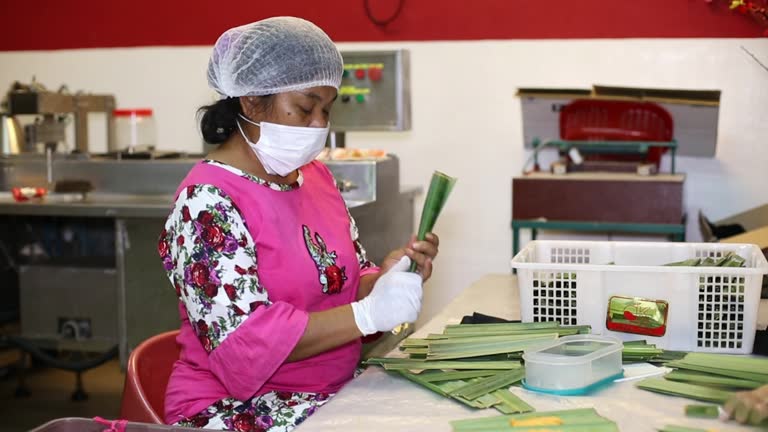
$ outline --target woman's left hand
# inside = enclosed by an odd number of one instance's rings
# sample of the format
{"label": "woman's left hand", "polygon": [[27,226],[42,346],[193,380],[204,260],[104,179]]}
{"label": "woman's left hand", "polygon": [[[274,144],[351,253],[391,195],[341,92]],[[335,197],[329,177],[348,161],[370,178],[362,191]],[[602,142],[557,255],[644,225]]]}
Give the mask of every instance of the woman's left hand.
{"label": "woman's left hand", "polygon": [[768,420],[768,384],[753,390],[734,393],[725,404],[724,409],[730,418],[734,419],[740,423],[747,423],[755,425],[759,425]]}
{"label": "woman's left hand", "polygon": [[417,266],[417,272],[419,272],[425,282],[431,277],[433,266],[433,261],[438,254],[439,241],[439,237],[433,233],[427,233],[424,241],[417,241],[416,236],[412,236],[407,246],[390,252],[381,264],[381,272],[385,272],[399,261],[404,255],[409,257]]}

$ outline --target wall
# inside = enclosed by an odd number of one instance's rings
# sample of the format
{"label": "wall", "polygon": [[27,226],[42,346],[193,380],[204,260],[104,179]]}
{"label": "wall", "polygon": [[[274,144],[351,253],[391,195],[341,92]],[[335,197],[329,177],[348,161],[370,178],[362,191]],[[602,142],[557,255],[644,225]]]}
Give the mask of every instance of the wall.
{"label": "wall", "polygon": [[[376,43],[341,43],[341,49],[396,48],[411,49],[412,71],[413,130],[401,133],[353,133],[347,138],[350,146],[383,148],[401,156],[403,183],[425,185],[434,168],[458,176],[460,181],[436,229],[443,239],[434,279],[429,283],[423,317],[431,316],[467,285],[488,272],[508,272],[510,255],[510,179],[519,172],[527,153],[523,150],[519,103],[514,94],[518,86],[587,87],[592,84],[722,89],[717,159],[680,158],[679,169],[687,174],[686,197],[690,220],[700,208],[715,219],[767,202],[768,122],[768,73],[741,50],[743,45],[765,61],[768,57],[768,46],[763,39],[634,39],[630,40],[572,40]],[[180,48],[99,49],[46,52],[0,52],[0,87],[17,79],[28,81],[32,75],[53,88],[64,82],[71,88],[115,93],[121,107],[152,106],[156,111],[160,148],[199,151],[202,145],[194,124],[194,109],[213,98],[204,81],[209,47]],[[696,225],[689,222],[689,238],[698,238]]]}
{"label": "wall", "polygon": [[[729,0],[644,0],[640,1],[570,0],[550,0],[546,2],[514,0],[474,0],[470,2],[451,0],[297,0],[286,2],[235,0],[221,2],[170,0],[133,0],[129,2],[106,2],[99,0],[56,1],[42,0],[27,2],[7,0],[0,3],[0,16],[8,17],[0,28],[0,51],[145,46],[182,46],[211,44],[225,29],[271,16],[286,15],[301,16],[316,22],[336,41],[428,41],[432,40],[612,38],[687,37],[758,37],[763,30],[749,18],[728,10]],[[372,14],[380,20],[391,16],[402,1],[401,15],[388,26],[375,26],[366,16],[364,5],[368,1]]]}

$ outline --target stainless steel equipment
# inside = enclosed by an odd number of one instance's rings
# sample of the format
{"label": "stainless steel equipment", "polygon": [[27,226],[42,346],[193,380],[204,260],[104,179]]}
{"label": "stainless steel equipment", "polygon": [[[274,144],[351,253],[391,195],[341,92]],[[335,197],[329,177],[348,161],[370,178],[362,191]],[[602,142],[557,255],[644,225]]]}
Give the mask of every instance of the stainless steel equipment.
{"label": "stainless steel equipment", "polygon": [[62,339],[72,341],[73,345],[83,343],[92,351],[105,351],[118,343],[118,322],[116,314],[117,296],[116,285],[117,273],[114,267],[90,267],[67,265],[39,265],[32,264],[20,266],[19,277],[22,291],[21,302],[21,331],[24,336],[37,341]]}
{"label": "stainless steel equipment", "polygon": [[36,116],[35,122],[25,127],[26,141],[26,152],[34,152],[37,143],[44,143],[46,147],[54,150],[60,142],[65,141],[66,129],[70,116],[74,117],[75,131],[75,148],[79,153],[89,153],[88,120],[90,113],[105,113],[107,126],[106,140],[108,148],[112,148],[114,138],[112,114],[115,107],[115,99],[113,95],[104,95],[77,93],[73,94],[68,93],[65,87],[56,92],[49,91],[39,84],[24,85],[16,82],[7,95],[9,114],[13,116],[28,115]]}
{"label": "stainless steel equipment", "polygon": [[18,120],[14,117],[4,113],[0,113],[0,155],[15,155],[21,153],[24,141],[23,130]]}

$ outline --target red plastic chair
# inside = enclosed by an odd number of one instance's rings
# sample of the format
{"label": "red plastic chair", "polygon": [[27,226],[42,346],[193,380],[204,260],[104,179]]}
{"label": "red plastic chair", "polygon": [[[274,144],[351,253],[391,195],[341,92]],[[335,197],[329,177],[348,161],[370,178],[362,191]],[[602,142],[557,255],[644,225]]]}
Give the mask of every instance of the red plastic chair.
{"label": "red plastic chair", "polygon": [[166,389],[173,365],[179,357],[179,348],[175,340],[180,331],[176,330],[156,335],[143,342],[132,352],[128,362],[121,406],[120,418],[131,421],[147,423],[164,424],[164,401]]}
{"label": "red plastic chair", "polygon": [[[659,141],[668,142],[673,139],[673,121],[669,113],[659,105],[647,102],[619,101],[588,99],[574,101],[564,107],[560,114],[560,136],[564,140],[605,141]],[[658,165],[662,154],[669,149],[660,147],[650,147],[645,161]],[[610,157],[600,156],[599,160],[637,160],[625,155],[615,155]]]}

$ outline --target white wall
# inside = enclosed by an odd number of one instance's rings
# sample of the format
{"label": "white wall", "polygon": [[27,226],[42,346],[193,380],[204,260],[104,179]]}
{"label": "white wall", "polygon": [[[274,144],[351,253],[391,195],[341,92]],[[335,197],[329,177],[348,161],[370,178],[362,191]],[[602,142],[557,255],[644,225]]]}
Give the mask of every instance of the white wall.
{"label": "white wall", "polygon": [[[382,148],[401,156],[402,183],[424,185],[435,168],[459,177],[458,185],[436,229],[442,239],[441,254],[433,280],[429,283],[423,318],[433,315],[463,288],[487,272],[508,272],[510,255],[511,177],[518,174],[526,156],[522,143],[519,102],[514,95],[518,86],[588,87],[593,84],[722,90],[717,159],[680,158],[678,167],[688,175],[685,192],[690,221],[701,207],[713,220],[768,202],[768,73],[739,48],[743,45],[768,63],[768,43],[763,39],[639,39],[635,40],[506,41],[340,44],[341,49],[404,48],[411,49],[412,75],[413,130],[402,133],[349,133],[348,146]],[[156,48],[0,53],[0,87],[16,80],[28,81],[32,75],[53,88],[64,82],[71,88],[115,93],[120,107],[150,106],[156,110],[160,148],[199,151],[202,145],[194,123],[194,110],[214,97],[206,87],[205,70],[209,47],[193,48]],[[696,224],[689,222],[689,239],[699,239]]]}

